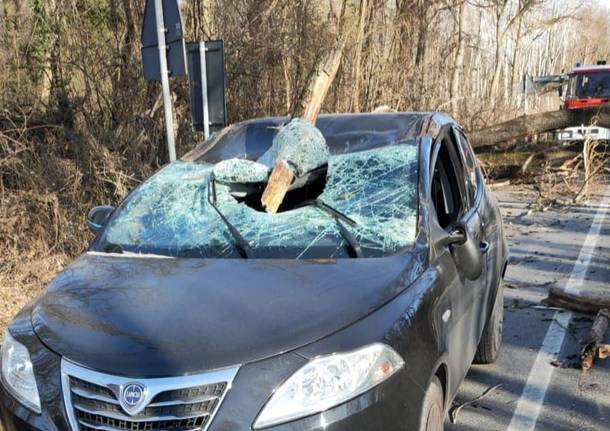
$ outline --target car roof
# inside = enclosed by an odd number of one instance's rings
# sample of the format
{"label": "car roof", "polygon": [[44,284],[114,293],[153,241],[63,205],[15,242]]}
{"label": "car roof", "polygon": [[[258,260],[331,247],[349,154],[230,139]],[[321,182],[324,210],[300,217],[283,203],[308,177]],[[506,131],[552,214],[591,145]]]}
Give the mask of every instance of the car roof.
{"label": "car roof", "polygon": [[[319,117],[316,124],[324,136],[332,154],[342,154],[381,148],[402,143],[427,135],[434,137],[442,125],[453,120],[444,114],[425,112],[386,112],[382,113],[334,114],[324,114]],[[181,159],[185,161],[197,161],[213,163],[236,157],[256,160],[272,146],[273,138],[281,126],[289,121],[290,117],[267,117],[237,123],[226,128],[214,135]]]}

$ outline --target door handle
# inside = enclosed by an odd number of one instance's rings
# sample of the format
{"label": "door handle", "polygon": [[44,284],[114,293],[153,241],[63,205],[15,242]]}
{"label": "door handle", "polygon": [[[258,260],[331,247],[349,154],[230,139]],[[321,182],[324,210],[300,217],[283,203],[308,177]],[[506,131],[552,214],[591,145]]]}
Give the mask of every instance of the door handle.
{"label": "door handle", "polygon": [[480,244],[480,250],[482,254],[486,254],[489,250],[490,248],[490,244],[486,241],[481,241]]}

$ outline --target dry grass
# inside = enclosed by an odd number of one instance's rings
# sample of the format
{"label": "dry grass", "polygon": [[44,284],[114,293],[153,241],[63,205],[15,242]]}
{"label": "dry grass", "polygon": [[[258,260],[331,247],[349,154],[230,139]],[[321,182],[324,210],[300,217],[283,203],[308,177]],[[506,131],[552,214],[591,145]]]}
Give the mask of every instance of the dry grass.
{"label": "dry grass", "polygon": [[[0,256],[0,331],[4,328],[16,312],[33,297],[37,295],[53,276],[72,259],[83,251],[92,237],[84,223],[85,214],[92,206],[103,203],[116,204],[137,182],[132,176],[145,177],[154,169],[154,165],[142,164],[138,170],[128,168],[129,164],[138,166],[138,161],[116,155],[83,134],[72,133],[68,136],[64,130],[52,128],[42,129],[24,126],[0,129]],[[66,149],[72,147],[78,150],[71,154]],[[3,119],[0,115],[0,125]]]}

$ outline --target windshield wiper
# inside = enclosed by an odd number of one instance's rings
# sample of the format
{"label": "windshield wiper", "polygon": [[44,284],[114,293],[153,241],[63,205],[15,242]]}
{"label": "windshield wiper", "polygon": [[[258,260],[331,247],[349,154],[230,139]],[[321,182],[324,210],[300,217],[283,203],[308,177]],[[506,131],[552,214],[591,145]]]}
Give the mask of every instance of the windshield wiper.
{"label": "windshield wiper", "polygon": [[218,208],[216,205],[217,200],[216,187],[216,180],[214,174],[212,174],[208,186],[208,202],[218,214],[237,243],[240,253],[243,258],[251,258],[253,253],[249,244],[235,227],[224,215]]}
{"label": "windshield wiper", "polygon": [[329,205],[318,199],[315,200],[307,201],[300,207],[312,206],[317,208],[330,215],[334,218],[342,237],[347,243],[351,251],[351,257],[359,258],[363,257],[362,248],[354,236],[345,226],[341,221],[341,219],[352,226],[356,226],[357,222],[343,213]]}

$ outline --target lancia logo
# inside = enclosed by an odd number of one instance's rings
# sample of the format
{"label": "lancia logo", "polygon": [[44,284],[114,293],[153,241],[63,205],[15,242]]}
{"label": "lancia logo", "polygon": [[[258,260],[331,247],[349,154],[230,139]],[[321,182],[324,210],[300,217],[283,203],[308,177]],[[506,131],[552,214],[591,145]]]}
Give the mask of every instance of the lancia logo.
{"label": "lancia logo", "polygon": [[130,415],[134,415],[142,411],[144,407],[144,403],[147,393],[147,387],[139,383],[130,383],[123,386],[121,391],[120,402],[123,409]]}

